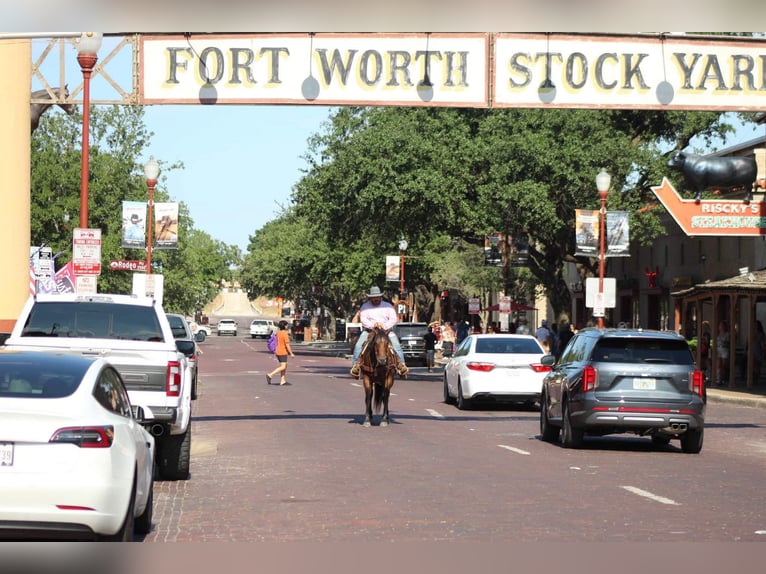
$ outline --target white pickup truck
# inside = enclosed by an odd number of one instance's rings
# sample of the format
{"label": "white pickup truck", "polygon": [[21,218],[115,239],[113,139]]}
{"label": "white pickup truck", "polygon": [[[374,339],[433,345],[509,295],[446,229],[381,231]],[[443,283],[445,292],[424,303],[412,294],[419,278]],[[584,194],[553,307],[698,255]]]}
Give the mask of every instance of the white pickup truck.
{"label": "white pickup truck", "polygon": [[163,308],[151,298],[122,295],[39,294],[29,298],[3,347],[11,349],[52,350],[104,357],[114,365],[124,380],[131,403],[144,409],[146,426],[155,437],[157,468],[162,479],[185,480],[189,475],[191,440],[191,369],[184,354],[179,351]]}

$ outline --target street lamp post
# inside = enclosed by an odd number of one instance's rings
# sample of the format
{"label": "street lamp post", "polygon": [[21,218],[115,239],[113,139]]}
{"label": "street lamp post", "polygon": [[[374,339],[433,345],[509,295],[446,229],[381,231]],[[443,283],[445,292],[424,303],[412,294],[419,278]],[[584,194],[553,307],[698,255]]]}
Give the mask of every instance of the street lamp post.
{"label": "street lamp post", "polygon": [[147,246],[146,273],[151,275],[151,263],[153,236],[153,231],[152,227],[154,216],[153,212],[154,198],[154,191],[160,170],[158,162],[151,155],[144,167],[144,173],[149,191],[148,211]]}
{"label": "street lamp post", "polygon": [[90,104],[90,79],[98,58],[97,54],[102,42],[102,33],[86,32],[81,35],[76,47],[78,53],[77,57],[83,76],[83,102],[81,172],[80,217],[80,228],[88,228],[88,202],[89,162],[89,126]]}
{"label": "street lamp post", "polygon": [[605,251],[605,232],[606,210],[606,203],[611,180],[611,177],[603,168],[596,178],[596,185],[600,202],[599,221],[600,226],[599,235],[600,242],[599,259],[599,287],[598,302],[601,307],[602,314],[598,319],[598,326],[600,329],[604,328],[604,320],[603,316],[604,310],[604,289]]}
{"label": "street lamp post", "polygon": [[408,246],[408,243],[406,239],[402,238],[399,242],[400,256],[400,304],[403,303],[405,295],[405,253]]}

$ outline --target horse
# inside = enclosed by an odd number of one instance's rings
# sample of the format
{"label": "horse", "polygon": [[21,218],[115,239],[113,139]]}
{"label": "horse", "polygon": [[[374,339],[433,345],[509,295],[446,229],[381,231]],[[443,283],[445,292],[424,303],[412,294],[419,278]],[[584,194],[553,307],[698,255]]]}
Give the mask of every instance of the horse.
{"label": "horse", "polygon": [[363,427],[370,427],[372,423],[373,405],[376,413],[383,410],[380,426],[385,427],[389,422],[389,403],[390,391],[394,383],[397,361],[394,351],[387,334],[384,329],[374,329],[370,335],[361,354],[360,360],[363,384],[365,392],[365,417]]}
{"label": "horse", "polygon": [[43,89],[32,92],[31,96],[31,100],[42,99],[48,99],[51,103],[31,103],[31,134],[35,131],[39,124],[40,118],[45,111],[53,105],[57,105],[69,115],[71,115],[75,112],[76,106],[70,103],[57,102],[51,95],[51,92],[58,92],[61,97],[65,98],[69,97],[68,87],[66,85],[62,91],[59,87],[49,89]]}

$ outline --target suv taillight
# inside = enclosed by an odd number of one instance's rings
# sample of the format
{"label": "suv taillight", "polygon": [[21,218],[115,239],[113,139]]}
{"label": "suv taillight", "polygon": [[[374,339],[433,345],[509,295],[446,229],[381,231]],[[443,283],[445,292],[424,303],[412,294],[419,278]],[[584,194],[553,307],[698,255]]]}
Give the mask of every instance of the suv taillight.
{"label": "suv taillight", "polygon": [[695,370],[690,373],[689,382],[690,389],[694,395],[695,394],[701,397],[704,397],[704,373],[700,370]]}
{"label": "suv taillight", "polygon": [[169,361],[167,365],[166,390],[166,396],[179,396],[181,388],[181,364],[177,361]]}
{"label": "suv taillight", "polygon": [[582,381],[583,379],[583,392],[587,392],[595,389],[597,385],[598,373],[596,369],[593,366],[589,365],[583,369]]}

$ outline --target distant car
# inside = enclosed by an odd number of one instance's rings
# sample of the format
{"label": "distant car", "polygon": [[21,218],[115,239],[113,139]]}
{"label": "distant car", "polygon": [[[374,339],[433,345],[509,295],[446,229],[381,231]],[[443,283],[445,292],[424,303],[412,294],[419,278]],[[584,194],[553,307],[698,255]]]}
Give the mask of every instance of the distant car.
{"label": "distant car", "polygon": [[0,349],[0,532],[0,538],[58,540],[62,539],[130,541],[135,533],[147,534],[151,528],[153,509],[154,438],[142,425],[144,413],[141,407],[131,405],[120,374],[106,359],[49,351],[12,351]]}
{"label": "distant car", "polygon": [[399,322],[394,325],[393,330],[399,339],[405,359],[405,361],[408,365],[416,362],[425,365],[426,361],[425,341],[424,336],[427,332],[428,324],[421,322]]}
{"label": "distant car", "polygon": [[217,335],[221,336],[225,334],[230,334],[236,336],[238,333],[238,326],[237,322],[232,319],[223,319],[218,322],[217,327]]}
{"label": "distant car", "polygon": [[176,341],[176,347],[186,356],[192,382],[191,399],[196,401],[197,397],[198,377],[198,367],[200,351],[196,341],[198,340],[192,333],[189,323],[182,314],[165,313]]}
{"label": "distant car", "polygon": [[268,338],[272,332],[276,332],[277,328],[272,320],[264,319],[254,319],[250,325],[250,332],[251,338]]}
{"label": "distant car", "polygon": [[557,363],[552,357],[546,357],[545,364],[553,366],[543,382],[540,416],[540,429],[543,440],[550,441],[561,439],[563,447],[576,448],[582,446],[584,436],[629,433],[650,437],[656,445],[667,445],[671,439],[679,438],[683,452],[700,453],[703,443],[706,396],[703,373],[695,365],[693,356],[685,339],[677,333],[634,329],[600,329],[591,328],[581,330],[572,338]]}
{"label": "distant car", "polygon": [[455,403],[460,410],[466,409],[479,400],[490,400],[532,404],[540,400],[543,377],[551,370],[551,366],[542,364],[547,352],[532,335],[502,334],[476,334],[467,336],[458,347],[444,368],[444,402]]}

